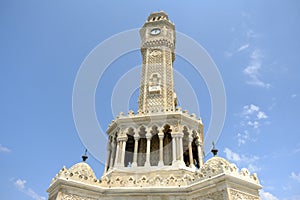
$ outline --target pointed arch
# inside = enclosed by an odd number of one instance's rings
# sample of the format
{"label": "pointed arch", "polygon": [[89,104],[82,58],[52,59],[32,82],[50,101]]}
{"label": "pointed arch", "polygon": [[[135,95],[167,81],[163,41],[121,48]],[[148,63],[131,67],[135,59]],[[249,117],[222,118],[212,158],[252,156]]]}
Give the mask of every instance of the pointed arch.
{"label": "pointed arch", "polygon": [[133,161],[134,145],[134,129],[131,127],[127,129],[127,138],[125,152],[124,166],[130,166]]}

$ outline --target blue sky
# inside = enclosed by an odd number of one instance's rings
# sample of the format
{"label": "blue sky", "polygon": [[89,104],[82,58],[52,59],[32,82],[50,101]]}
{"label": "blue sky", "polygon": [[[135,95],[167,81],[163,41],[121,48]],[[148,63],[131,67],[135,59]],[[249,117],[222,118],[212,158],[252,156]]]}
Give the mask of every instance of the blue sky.
{"label": "blue sky", "polygon": [[[257,172],[263,186],[262,199],[272,200],[281,199],[300,199],[300,131],[298,127],[300,116],[300,64],[299,60],[300,52],[300,4],[297,0],[283,1],[192,1],[188,3],[169,1],[101,1],[91,0],[87,1],[67,0],[62,1],[30,0],[26,1],[2,0],[0,4],[0,57],[0,89],[1,93],[0,104],[0,154],[1,166],[0,195],[1,199],[41,200],[47,198],[46,190],[55,174],[64,166],[70,167],[78,162],[85,149],[80,140],[74,124],[72,110],[72,91],[77,72],[85,57],[101,42],[113,35],[126,30],[141,27],[150,13],[154,11],[165,10],[175,24],[177,31],[184,33],[202,45],[208,52],[216,64],[222,76],[227,96],[227,113],[223,132],[217,144],[220,155],[237,164],[239,168],[246,167],[252,172]],[[106,127],[114,117],[110,109],[112,90],[122,75],[132,68],[141,64],[141,54],[137,51],[122,56],[111,65],[101,80],[96,93],[96,101],[97,115],[101,126]],[[200,114],[207,129],[211,114],[209,93],[202,78],[196,75],[187,62],[178,57],[173,67],[189,80],[199,100]],[[93,168],[98,177],[102,176],[103,166],[90,155],[88,162]],[[137,91],[130,99],[130,107],[136,110]],[[180,104],[184,108],[189,105]]]}

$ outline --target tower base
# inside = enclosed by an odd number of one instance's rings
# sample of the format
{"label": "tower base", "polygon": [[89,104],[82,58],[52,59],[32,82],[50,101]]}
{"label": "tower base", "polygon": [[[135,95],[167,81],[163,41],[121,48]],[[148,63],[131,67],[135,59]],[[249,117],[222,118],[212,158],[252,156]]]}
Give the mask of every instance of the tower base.
{"label": "tower base", "polygon": [[259,200],[259,190],[261,186],[255,173],[250,175],[249,171],[245,169],[239,170],[235,165],[230,163],[224,159],[219,157],[214,157],[206,162],[201,169],[197,170],[185,169],[176,169],[172,170],[164,169],[154,169],[146,171],[131,171],[113,170],[98,180],[95,176],[92,169],[84,162],[76,164],[68,170],[64,167],[55,177],[48,190],[49,196],[49,200],[67,200],[71,199],[78,200],[136,200],[200,200],[204,199],[217,200],[231,200],[244,199]]}

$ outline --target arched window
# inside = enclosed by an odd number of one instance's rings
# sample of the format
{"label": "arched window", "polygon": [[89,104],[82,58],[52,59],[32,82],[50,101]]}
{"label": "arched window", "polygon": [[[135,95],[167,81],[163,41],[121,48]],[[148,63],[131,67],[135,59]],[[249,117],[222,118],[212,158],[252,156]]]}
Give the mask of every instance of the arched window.
{"label": "arched window", "polygon": [[124,166],[130,166],[133,161],[134,147],[134,138],[132,133],[130,131],[127,135],[128,138],[126,144],[125,153]]}
{"label": "arched window", "polygon": [[155,73],[154,72],[151,76],[150,81],[150,85],[153,86],[159,86],[161,83],[161,79],[159,74]]}

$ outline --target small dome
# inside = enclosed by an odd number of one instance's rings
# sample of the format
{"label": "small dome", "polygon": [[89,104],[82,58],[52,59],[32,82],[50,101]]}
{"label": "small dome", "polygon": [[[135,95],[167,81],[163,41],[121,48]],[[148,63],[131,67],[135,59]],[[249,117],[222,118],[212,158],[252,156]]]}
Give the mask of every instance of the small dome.
{"label": "small dome", "polygon": [[226,167],[224,166],[230,167],[232,164],[230,162],[223,158],[218,156],[215,156],[211,158],[205,162],[204,167],[205,165],[208,166],[222,166]]}
{"label": "small dome", "polygon": [[68,170],[70,174],[70,176],[71,176],[75,175],[84,177],[86,179],[96,179],[96,178],[95,174],[93,170],[88,164],[84,162],[79,162],[81,163],[78,163],[74,165]]}
{"label": "small dome", "polygon": [[232,164],[225,159],[217,156],[215,156],[205,162],[205,163],[201,169],[201,171],[206,173],[213,174],[218,174],[226,172],[230,172],[237,171],[236,165]]}

